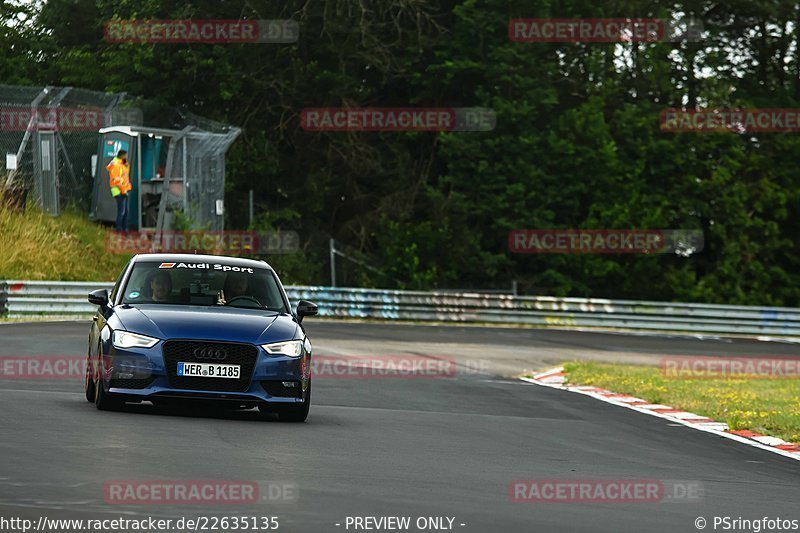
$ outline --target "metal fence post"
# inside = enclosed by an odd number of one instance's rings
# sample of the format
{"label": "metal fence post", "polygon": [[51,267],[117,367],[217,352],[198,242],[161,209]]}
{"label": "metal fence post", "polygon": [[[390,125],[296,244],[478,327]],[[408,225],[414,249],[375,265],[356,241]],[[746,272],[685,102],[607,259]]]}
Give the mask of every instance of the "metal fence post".
{"label": "metal fence post", "polygon": [[335,256],[336,251],[335,248],[335,242],[333,238],[330,238],[329,243],[330,266],[331,278],[331,287],[336,287],[336,279]]}
{"label": "metal fence post", "polygon": [[42,89],[38,96],[30,103],[31,112],[31,116],[21,143],[16,154],[17,168],[11,171],[8,175],[5,185],[6,189],[10,187],[19,170],[20,161],[30,138],[34,126],[35,124],[38,131],[38,118],[37,111],[38,105],[41,101],[49,92],[52,87],[49,86]]}
{"label": "metal fence post", "polygon": [[248,195],[249,218],[249,223],[248,227],[251,229],[253,228],[254,206],[254,193],[252,189],[250,189]]}
{"label": "metal fence post", "polygon": [[8,295],[7,294],[7,284],[5,280],[0,280],[0,316],[8,315],[8,311],[6,303]]}

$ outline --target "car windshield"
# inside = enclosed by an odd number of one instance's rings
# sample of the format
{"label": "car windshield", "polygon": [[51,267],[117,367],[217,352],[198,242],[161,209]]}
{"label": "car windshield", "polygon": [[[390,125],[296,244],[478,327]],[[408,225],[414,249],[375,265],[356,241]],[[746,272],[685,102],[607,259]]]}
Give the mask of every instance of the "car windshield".
{"label": "car windshield", "polygon": [[136,262],[123,291],[122,304],[147,304],[192,305],[263,309],[278,312],[288,312],[276,277],[270,269],[220,263],[194,263]]}

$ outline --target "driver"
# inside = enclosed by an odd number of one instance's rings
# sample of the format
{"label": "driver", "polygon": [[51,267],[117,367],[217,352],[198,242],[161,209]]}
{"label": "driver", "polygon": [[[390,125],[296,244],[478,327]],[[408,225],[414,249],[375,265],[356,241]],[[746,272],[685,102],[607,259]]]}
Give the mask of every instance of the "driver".
{"label": "driver", "polygon": [[236,297],[249,295],[247,293],[249,286],[249,280],[245,275],[237,273],[230,273],[226,278],[224,289],[225,298],[229,301]]}
{"label": "driver", "polygon": [[157,270],[150,275],[147,284],[151,292],[151,299],[155,302],[169,302],[172,288],[171,275],[167,272],[162,270]]}

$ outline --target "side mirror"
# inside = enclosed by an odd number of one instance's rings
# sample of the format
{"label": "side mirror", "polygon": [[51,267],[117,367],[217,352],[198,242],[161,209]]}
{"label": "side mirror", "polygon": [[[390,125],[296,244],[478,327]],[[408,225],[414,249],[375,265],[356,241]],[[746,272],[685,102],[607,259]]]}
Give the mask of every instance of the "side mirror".
{"label": "side mirror", "polygon": [[107,289],[99,289],[89,293],[87,298],[90,303],[103,307],[107,307],[109,302],[109,295]]}
{"label": "side mirror", "polygon": [[318,306],[310,301],[304,300],[299,300],[296,313],[300,322],[302,322],[303,317],[308,316],[313,316],[318,314]]}

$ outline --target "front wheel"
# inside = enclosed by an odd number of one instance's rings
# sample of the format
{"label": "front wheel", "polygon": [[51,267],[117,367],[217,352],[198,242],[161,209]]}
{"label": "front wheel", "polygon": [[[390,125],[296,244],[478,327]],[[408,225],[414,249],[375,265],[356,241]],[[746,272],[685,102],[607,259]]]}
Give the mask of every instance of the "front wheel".
{"label": "front wheel", "polygon": [[94,402],[97,409],[102,410],[111,411],[120,409],[124,402],[118,399],[112,394],[106,391],[100,376],[103,367],[101,363],[96,373],[94,373],[96,378],[93,383],[95,394]]}
{"label": "front wheel", "polygon": [[92,371],[92,360],[90,355],[87,360],[87,365],[85,383],[85,392],[86,400],[91,403],[95,402],[96,393],[95,386],[95,377]]}

